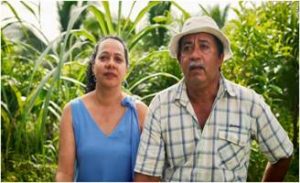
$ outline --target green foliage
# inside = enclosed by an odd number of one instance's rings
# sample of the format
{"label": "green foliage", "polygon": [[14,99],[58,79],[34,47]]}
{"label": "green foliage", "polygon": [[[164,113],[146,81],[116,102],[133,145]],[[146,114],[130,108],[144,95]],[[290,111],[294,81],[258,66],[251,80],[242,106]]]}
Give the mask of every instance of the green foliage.
{"label": "green foliage", "polygon": [[164,50],[160,51],[155,51],[151,52],[147,55],[141,59],[133,62],[128,73],[127,81],[128,85],[127,87],[130,93],[140,96],[143,101],[147,104],[149,104],[154,95],[158,92],[178,82],[181,77],[182,77],[179,65],[177,60],[171,59],[168,50]]}
{"label": "green foliage", "polygon": [[267,163],[267,159],[265,158],[264,157],[263,153],[259,150],[259,146],[255,141],[252,143],[252,147],[251,149],[252,151],[250,157],[250,165],[248,169],[248,174],[247,181],[257,181],[257,182],[261,181],[264,171],[264,169]]}
{"label": "green foliage", "polygon": [[55,162],[46,160],[44,155],[33,155],[29,158],[24,160],[24,156],[16,154],[13,154],[10,162],[2,162],[3,158],[1,159],[2,167],[1,166],[2,170],[1,178],[3,181],[12,182],[45,182],[55,181],[54,179],[57,166],[56,166]]}
{"label": "green foliage", "polygon": [[[146,38],[142,39],[140,43],[144,51],[153,50],[158,50],[161,46],[169,44],[168,43],[170,38],[169,37],[167,29],[163,28],[156,28],[148,33],[145,37]],[[172,2],[165,1],[153,7],[149,10],[149,15],[148,20],[152,25],[155,24],[160,24],[167,25],[171,23],[172,21],[172,17],[170,13],[171,3]]]}
{"label": "green foliage", "polygon": [[[72,10],[74,10],[76,6],[82,7],[83,5],[87,4],[87,1],[60,1],[62,2],[57,2],[57,6],[59,17],[58,15],[60,23],[62,32],[66,31],[69,23],[70,18],[72,15]],[[74,29],[78,29],[81,26],[84,19],[87,13],[83,12],[79,19],[76,22],[73,27]]]}
{"label": "green foliage", "polygon": [[223,28],[227,19],[228,14],[230,6],[231,5],[226,5],[224,9],[222,9],[218,6],[220,5],[216,5],[212,7],[209,7],[207,11],[200,3],[199,5],[200,7],[204,13],[203,14],[211,17],[216,21],[217,25],[221,28]]}
{"label": "green foliage", "polygon": [[[129,19],[136,4],[136,0],[132,2],[130,11],[127,17],[122,17],[122,1],[119,1],[116,18],[111,11],[109,1],[101,1],[97,3],[85,2],[60,2],[60,19],[63,29],[60,36],[51,42],[44,39],[40,30],[36,33],[37,28],[23,21],[10,2],[6,1],[0,3],[6,6],[14,13],[16,18],[3,21],[1,32],[1,123],[1,174],[2,181],[54,181],[58,148],[58,127],[63,106],[72,99],[84,94],[86,65],[96,43],[103,35],[118,35],[126,41],[130,49],[130,66],[124,86],[125,91],[138,97],[148,104],[156,93],[178,82],[182,77],[178,61],[170,57],[167,47],[170,31],[170,23],[181,26],[184,20],[190,17],[189,13],[173,1],[169,2],[151,1],[142,9],[133,20]],[[299,50],[298,41],[299,37],[297,8],[299,2],[270,2],[261,7],[245,8],[241,2],[242,11],[236,11],[238,18],[232,21],[224,27],[231,41],[234,57],[224,64],[223,71],[226,77],[243,85],[251,87],[264,96],[288,133],[293,140],[294,145],[298,148],[298,86]],[[250,163],[248,180],[258,181],[261,177],[266,161],[258,150],[258,146],[254,144]],[[288,181],[298,181],[298,151],[297,151],[286,179]],[[37,18],[40,18],[38,13],[31,7],[40,6],[21,1],[22,6]],[[13,39],[6,34],[16,27],[21,30],[22,36],[18,39]],[[184,15],[175,21],[170,12],[172,6],[178,9]],[[137,26],[144,20],[148,20],[148,26],[138,30]],[[228,8],[223,13],[224,23]]]}
{"label": "green foliage", "polygon": [[[1,32],[3,44],[1,58],[3,63],[1,69],[2,74],[1,81],[1,121],[2,119],[1,134],[2,142],[1,147],[3,153],[1,159],[3,163],[2,170],[2,178],[6,181],[51,181],[49,174],[54,174],[54,167],[56,167],[58,128],[58,124],[63,106],[72,99],[83,94],[86,66],[88,60],[98,37],[92,34],[87,29],[74,29],[74,25],[78,22],[78,18],[85,12],[96,17],[99,26],[95,28],[101,31],[101,35],[115,34],[117,33],[127,41],[130,48],[133,48],[147,33],[153,29],[165,26],[163,25],[154,25],[136,32],[135,27],[147,13],[149,9],[160,2],[151,2],[144,8],[141,11],[133,22],[129,21],[129,18],[120,20],[115,21],[110,15],[108,2],[102,2],[105,12],[102,12],[99,7],[91,4],[73,9],[72,14],[68,20],[68,25],[65,31],[60,36],[50,43],[42,50],[36,49],[41,46],[25,41],[8,39],[3,32],[10,27],[5,25]],[[44,158],[49,158],[47,166],[45,161],[34,163],[31,154],[35,154]],[[20,23],[25,32],[33,30],[25,26],[23,21],[21,20],[15,23]],[[160,76],[172,77],[170,74],[164,73]],[[53,152],[51,156],[47,152]],[[46,175],[43,171],[49,172]]]}
{"label": "green foliage", "polygon": [[[244,11],[239,11],[235,9],[238,18],[230,22],[225,28],[231,42],[231,46],[234,54],[233,58],[225,62],[223,66],[223,72],[226,77],[236,82],[249,87],[262,94],[274,113],[288,133],[293,142],[295,149],[295,158],[299,158],[298,151],[298,136],[299,120],[298,111],[299,91],[298,87],[299,83],[299,76],[298,72],[299,66],[299,41],[299,33],[298,2],[268,2],[258,7],[252,6],[247,9],[241,1],[240,8]],[[259,181],[261,177],[261,172],[264,172],[265,163],[261,154],[257,154],[257,147],[254,147],[251,163],[249,169],[248,181]],[[294,164],[289,169],[299,171],[299,166]],[[289,177],[288,181],[298,181],[298,177]]]}

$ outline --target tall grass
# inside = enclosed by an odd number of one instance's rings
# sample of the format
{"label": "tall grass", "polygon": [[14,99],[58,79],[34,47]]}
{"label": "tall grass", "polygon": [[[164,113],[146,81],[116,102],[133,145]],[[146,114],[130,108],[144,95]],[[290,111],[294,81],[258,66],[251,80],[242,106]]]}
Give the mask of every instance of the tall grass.
{"label": "tall grass", "polygon": [[[3,33],[6,29],[8,30],[13,25],[17,25],[26,32],[31,31],[37,27],[31,28],[15,13],[16,21],[8,21],[1,31],[3,47],[0,49],[4,52],[1,56],[3,62],[1,82],[1,90],[2,148],[2,153],[1,160],[3,164],[2,173],[3,180],[10,181],[50,181],[54,179],[47,174],[44,176],[39,176],[42,172],[37,169],[54,173],[57,153],[58,129],[58,124],[62,109],[65,104],[72,99],[83,94],[86,64],[98,38],[107,35],[119,35],[126,41],[131,49],[130,55],[134,59],[134,53],[133,49],[138,42],[146,35],[148,31],[160,27],[167,29],[167,26],[159,25],[152,25],[137,32],[135,28],[151,8],[160,2],[151,2],[137,14],[138,15],[132,23],[129,19],[122,21],[121,2],[119,3],[118,18],[116,21],[111,15],[108,1],[103,1],[104,12],[101,11],[99,7],[91,4],[78,8],[73,12],[66,31],[61,33],[54,41],[48,42],[46,48],[41,51],[28,42],[20,41],[13,41],[7,38]],[[100,36],[91,34],[89,30],[83,29],[72,29],[76,21],[85,11],[93,16],[98,22],[98,28],[100,31]],[[151,75],[145,76],[139,75],[139,79],[132,84],[130,79],[126,89],[130,92],[136,92],[137,86],[144,82],[155,82],[150,78],[156,78],[161,77],[170,78],[176,82],[179,78],[169,73],[164,72],[156,73],[154,70]],[[8,4],[12,11],[16,12],[12,5],[6,2],[2,4]],[[131,7],[133,10],[135,3],[134,2]],[[30,39],[30,37],[26,37],[23,39]]]}
{"label": "tall grass", "polygon": [[[15,17],[6,19],[2,22],[1,37],[1,65],[1,138],[2,142],[1,163],[2,181],[53,181],[56,165],[59,122],[63,106],[72,99],[83,94],[85,85],[85,75],[87,63],[95,45],[100,37],[107,35],[118,35],[124,39],[130,50],[130,66],[126,76],[123,89],[130,94],[135,95],[148,104],[156,93],[176,83],[183,77],[177,60],[170,57],[166,45],[161,46],[159,50],[147,52],[143,50],[142,44],[146,35],[153,30],[160,28],[167,30],[168,34],[175,30],[167,24],[150,24],[137,31],[137,26],[145,20],[150,9],[162,2],[152,1],[138,12],[136,17],[132,20],[130,18],[137,1],[132,1],[129,13],[124,18],[122,10],[123,1],[118,2],[117,15],[113,18],[109,1],[100,1],[98,5],[89,3],[84,6],[79,6],[73,11],[66,30],[59,35],[55,40],[49,42],[38,28],[23,20],[10,2],[4,0],[0,6],[7,6],[13,13]],[[173,22],[177,27],[181,27],[183,21],[191,15],[176,3],[172,1],[172,6],[182,12],[183,16],[176,20],[170,15],[168,22]],[[13,40],[7,37],[4,32],[9,31],[12,26],[18,26],[23,34],[22,40]],[[36,9],[40,9],[39,3],[35,5],[25,1],[21,1],[22,6],[39,20],[40,16]],[[261,158],[261,154],[253,154],[253,160],[261,169],[265,161],[255,161]],[[73,28],[79,18],[86,15],[86,19],[78,30]],[[41,49],[31,42],[32,38],[40,40],[40,45],[47,45]],[[84,23],[90,20],[96,25],[91,28]],[[225,72],[229,70],[232,62],[227,62]],[[256,178],[254,173],[250,174],[251,180]],[[241,79],[249,81],[246,77]],[[253,151],[257,150],[254,145]]]}

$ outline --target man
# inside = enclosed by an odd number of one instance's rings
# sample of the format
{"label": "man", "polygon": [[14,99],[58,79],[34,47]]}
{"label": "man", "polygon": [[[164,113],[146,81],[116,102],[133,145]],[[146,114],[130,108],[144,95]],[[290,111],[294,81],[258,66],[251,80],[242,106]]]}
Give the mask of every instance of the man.
{"label": "man", "polygon": [[187,20],[183,26],[182,32],[172,38],[169,46],[171,54],[179,60],[184,77],[179,83],[159,93],[150,104],[149,111],[141,139],[135,168],[136,176],[135,181],[184,181],[188,182],[199,181],[246,181],[251,149],[251,140],[255,139],[260,146],[261,151],[265,154],[269,162],[264,174],[263,181],[282,181],[287,170],[293,150],[293,146],[284,130],[274,116],[269,107],[258,94],[251,90],[228,81],[221,75],[221,66],[223,61],[231,57],[230,43],[213,20],[206,16],[201,17],[193,17]]}

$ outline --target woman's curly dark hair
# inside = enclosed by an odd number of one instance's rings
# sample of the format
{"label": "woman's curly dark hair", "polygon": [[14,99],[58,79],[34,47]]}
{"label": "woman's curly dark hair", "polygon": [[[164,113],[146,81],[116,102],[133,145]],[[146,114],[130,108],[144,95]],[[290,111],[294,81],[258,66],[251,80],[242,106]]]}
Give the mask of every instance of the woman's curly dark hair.
{"label": "woman's curly dark hair", "polygon": [[97,44],[90,59],[87,67],[86,76],[86,85],[85,92],[87,93],[92,91],[95,90],[96,86],[96,80],[94,74],[92,70],[92,68],[95,62],[96,57],[98,52],[98,48],[101,43],[105,40],[109,39],[113,39],[118,41],[123,45],[124,49],[126,64],[128,68],[129,64],[129,60],[128,49],[125,43],[120,37],[114,36],[106,36],[102,38],[101,38],[99,42]]}

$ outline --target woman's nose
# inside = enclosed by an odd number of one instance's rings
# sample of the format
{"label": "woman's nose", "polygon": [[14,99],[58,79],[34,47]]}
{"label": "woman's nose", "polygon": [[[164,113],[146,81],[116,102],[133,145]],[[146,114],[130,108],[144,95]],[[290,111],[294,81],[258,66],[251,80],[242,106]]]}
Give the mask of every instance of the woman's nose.
{"label": "woman's nose", "polygon": [[110,59],[109,57],[109,59],[105,66],[108,68],[114,67],[114,60],[112,56]]}

